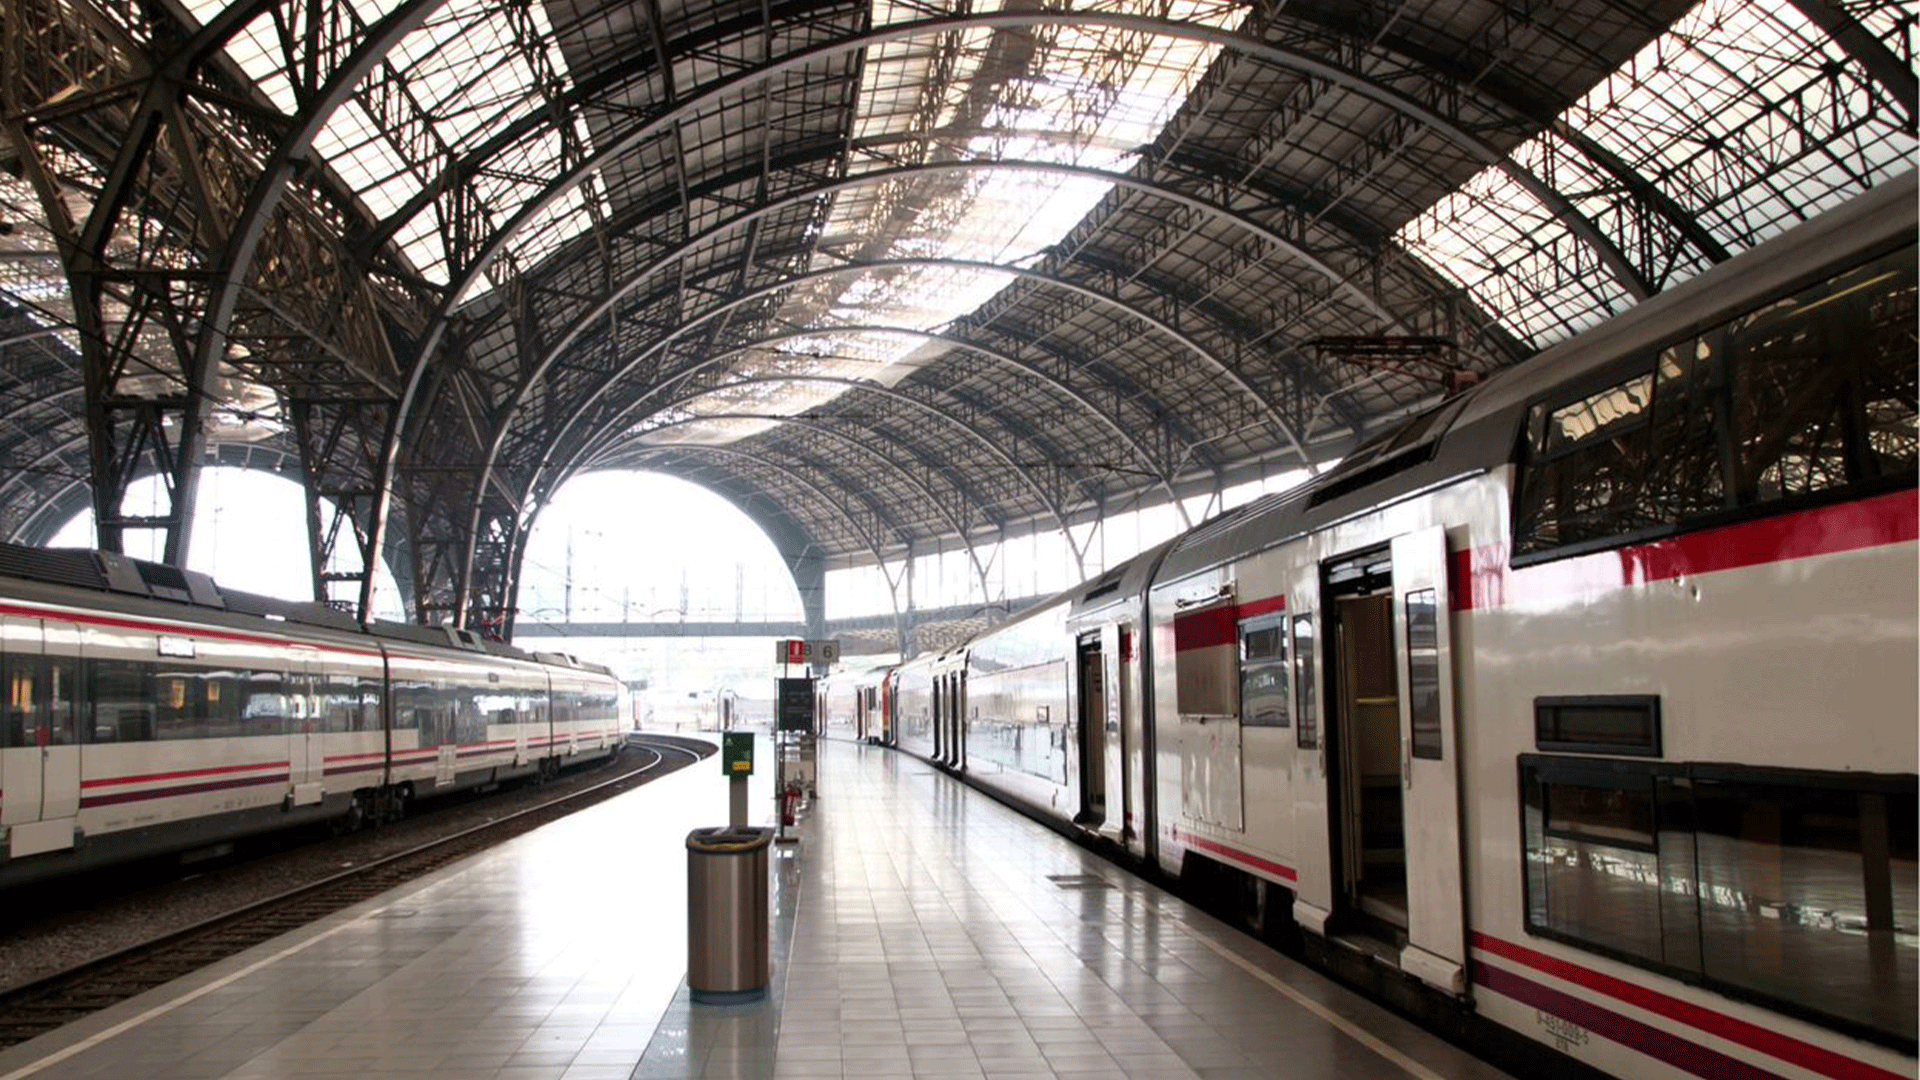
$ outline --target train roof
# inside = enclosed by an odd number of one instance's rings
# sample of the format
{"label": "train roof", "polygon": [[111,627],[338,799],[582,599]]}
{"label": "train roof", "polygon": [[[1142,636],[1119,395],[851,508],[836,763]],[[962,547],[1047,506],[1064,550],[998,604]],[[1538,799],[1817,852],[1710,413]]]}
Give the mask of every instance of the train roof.
{"label": "train roof", "polygon": [[1722,323],[1756,299],[1785,293],[1816,276],[1914,239],[1920,186],[1913,169],[1613,318],[1488,379],[1477,387],[1437,404],[1363,445],[1332,470],[1292,490],[1255,501],[1205,523],[1175,541],[1162,566],[1161,581],[1172,582],[1278,544],[1341,519],[1512,460],[1526,408],[1556,389],[1600,374],[1625,357]]}
{"label": "train roof", "polygon": [[162,613],[168,604],[193,608],[193,617],[218,625],[248,627],[265,620],[327,635],[382,639],[612,675],[609,668],[562,654],[537,654],[451,627],[429,627],[381,621],[364,626],[350,615],[319,603],[286,600],[219,586],[210,575],[114,553],[84,549],[44,548],[0,542],[0,575],[38,586],[99,594],[99,603]]}

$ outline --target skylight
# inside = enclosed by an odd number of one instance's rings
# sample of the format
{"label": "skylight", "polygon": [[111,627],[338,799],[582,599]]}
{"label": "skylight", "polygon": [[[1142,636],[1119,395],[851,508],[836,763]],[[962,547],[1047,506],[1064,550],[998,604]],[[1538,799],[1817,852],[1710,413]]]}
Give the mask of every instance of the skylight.
{"label": "skylight", "polygon": [[[962,31],[950,71],[938,71],[935,51],[923,40],[893,42],[869,50],[865,62],[851,173],[898,167],[901,146],[917,147],[921,160],[1010,160],[1126,172],[1137,162],[1136,148],[1152,142],[1214,58],[1218,46],[1170,37],[1141,38],[1108,28],[1055,26],[1018,31],[1035,37],[1033,56],[1012,74],[984,70],[1000,30]],[[1068,235],[1114,186],[1095,178],[1021,169],[959,170],[853,189],[836,197],[811,267],[818,271],[857,261],[930,260],[924,264],[836,274],[820,287],[794,290],[778,321],[827,331],[850,323],[895,325],[932,332],[979,308],[1016,279],[1007,270],[942,264],[940,259],[1028,266]],[[802,340],[783,343],[742,367],[893,384],[913,369],[915,359],[938,355],[945,345],[919,335],[882,340],[860,350],[819,352]],[[1090,6],[1094,10],[1158,16],[1226,28],[1239,24],[1246,8],[1234,2],[1119,0]],[[657,441],[727,443],[771,428],[775,418],[678,423]],[[780,400],[781,415],[796,415],[844,393],[844,387],[817,384]],[[879,0],[873,13],[876,28],[925,16],[922,6]],[[714,393],[688,407],[691,415],[739,413],[738,392]],[[996,80],[990,105],[980,106],[981,82]],[[860,146],[883,146],[885,154],[861,152]],[[999,10],[992,0],[978,11]]]}
{"label": "skylight", "polygon": [[[530,114],[549,108],[549,97],[567,88],[566,66],[543,5],[484,0],[452,0],[394,47],[386,66],[403,74],[404,93],[387,84],[380,96],[391,114],[375,116],[361,97],[335,110],[315,140],[315,152],[379,219],[392,215],[450,164],[451,159]],[[476,183],[485,228],[499,228],[560,172],[561,140],[556,132],[547,138],[524,141],[494,160]],[[232,39],[226,51],[278,108],[292,116],[297,106],[274,18],[263,14]],[[518,266],[545,255],[592,223],[586,200],[599,198],[594,188],[581,188],[549,209],[516,236],[507,253]],[[400,227],[395,239],[415,269],[428,280],[446,285],[450,274],[437,209],[431,205]],[[352,10],[368,26],[399,5],[396,0],[357,0]],[[189,11],[203,22],[225,7],[224,0],[190,0]],[[578,146],[592,145],[584,123],[575,123]],[[467,300],[486,291],[491,284],[483,278],[469,291]]]}
{"label": "skylight", "polygon": [[[1734,0],[1705,0],[1562,115],[1566,125],[1619,158],[1696,219],[1729,253],[1748,248],[1908,167],[1917,144],[1883,102],[1875,102],[1839,46],[1789,4],[1755,4]],[[1498,168],[1490,168],[1401,229],[1398,241],[1461,286],[1509,330],[1542,348],[1621,311],[1632,302],[1590,249]],[[1624,252],[1640,251],[1647,240],[1618,185],[1582,164],[1584,159],[1550,132],[1523,145],[1511,157],[1537,173],[1551,156],[1555,185]],[[1676,256],[1657,287],[1666,287],[1706,268],[1700,253],[1675,244]],[[1866,20],[1880,34],[1896,33],[1890,15]]]}

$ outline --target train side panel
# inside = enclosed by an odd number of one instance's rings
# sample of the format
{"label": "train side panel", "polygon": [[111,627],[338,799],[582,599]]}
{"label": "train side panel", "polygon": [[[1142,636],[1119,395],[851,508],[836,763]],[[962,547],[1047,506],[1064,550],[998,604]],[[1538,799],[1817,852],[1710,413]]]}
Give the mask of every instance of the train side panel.
{"label": "train side panel", "polygon": [[[1888,1046],[1914,1039],[1915,993],[1914,719],[1920,712],[1914,543],[1911,491],[1545,564],[1508,570],[1505,551],[1476,549],[1459,555],[1473,582],[1462,614],[1475,660],[1462,684],[1475,747],[1469,758],[1476,999],[1487,1016],[1604,1070],[1621,1075],[1681,1075],[1677,1052],[1720,1054],[1734,1067],[1778,1069],[1783,1060],[1853,1060],[1856,1075],[1912,1075],[1913,1059]],[[1647,747],[1542,743],[1559,701],[1615,709],[1601,733],[1620,741],[1644,731]]]}
{"label": "train side panel", "polygon": [[973,644],[967,653],[965,753],[968,772],[980,782],[1025,803],[1071,821],[1080,811],[1078,772],[1081,760],[1076,694],[1072,685],[1072,638],[1066,631],[1066,604],[1056,602],[1001,627]]}

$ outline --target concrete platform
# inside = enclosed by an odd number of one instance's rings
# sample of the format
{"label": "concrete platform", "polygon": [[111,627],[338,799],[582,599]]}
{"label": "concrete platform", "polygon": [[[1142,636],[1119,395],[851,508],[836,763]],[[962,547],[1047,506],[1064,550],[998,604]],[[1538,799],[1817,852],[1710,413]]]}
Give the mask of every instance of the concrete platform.
{"label": "concrete platform", "polygon": [[[821,798],[795,845],[775,849],[774,991],[763,1004],[722,1008],[690,1005],[685,986],[684,836],[691,827],[725,822],[725,782],[711,759],[0,1055],[0,1080],[140,1077],[146,1080],[627,1080],[631,1078],[952,1078],[1127,1077],[1139,1080],[1266,1080],[1272,1078],[1475,1080],[1505,1076],[912,758],[882,749],[830,742],[820,752]],[[753,806],[772,810],[764,771]]]}

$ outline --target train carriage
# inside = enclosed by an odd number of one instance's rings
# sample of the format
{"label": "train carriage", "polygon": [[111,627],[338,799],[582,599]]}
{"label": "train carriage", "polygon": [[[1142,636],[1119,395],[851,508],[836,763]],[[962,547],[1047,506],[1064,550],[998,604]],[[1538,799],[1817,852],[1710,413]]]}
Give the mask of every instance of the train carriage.
{"label": "train carriage", "polygon": [[221,844],[241,836],[329,818],[347,826],[400,810],[411,798],[497,782],[612,752],[618,741],[618,686],[609,672],[556,656],[543,660],[448,629],[359,624],[324,608],[219,590],[208,577],[104,553],[39,550],[0,545],[0,682],[6,694],[0,725],[0,886],[133,858]]}
{"label": "train carriage", "polygon": [[[1299,926],[1311,955],[1451,1024],[1465,1015],[1614,1075],[1894,1077],[1914,1073],[1920,934],[1915,718],[1920,715],[1920,589],[1916,585],[1915,181],[1911,173],[1385,433],[1304,488],[1245,506],[966,643],[965,772],[980,783],[1244,906],[1248,919]],[[906,702],[941,668],[929,658],[900,668]],[[901,747],[941,760],[917,735]]]}

